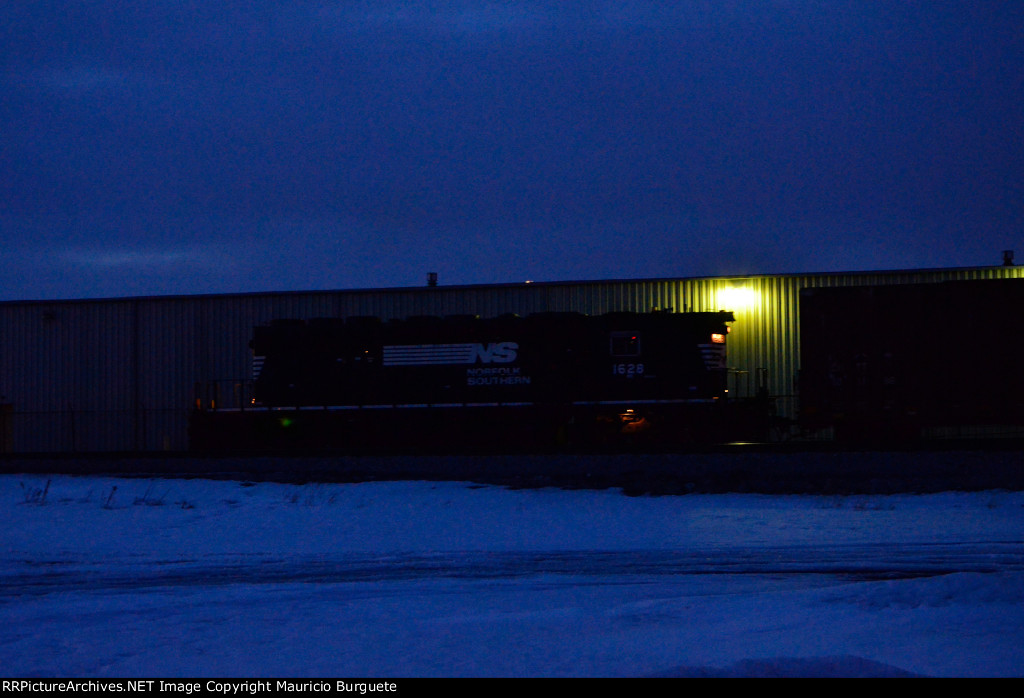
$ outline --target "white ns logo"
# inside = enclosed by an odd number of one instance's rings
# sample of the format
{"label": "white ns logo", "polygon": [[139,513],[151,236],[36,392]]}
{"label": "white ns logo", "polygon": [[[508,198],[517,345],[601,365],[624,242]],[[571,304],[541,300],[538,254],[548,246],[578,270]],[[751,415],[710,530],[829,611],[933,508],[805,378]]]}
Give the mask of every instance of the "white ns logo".
{"label": "white ns logo", "polygon": [[472,362],[489,363],[510,363],[516,360],[517,356],[518,344],[514,342],[502,342],[498,343],[489,343],[486,347],[481,344],[477,344],[473,345],[472,358]]}

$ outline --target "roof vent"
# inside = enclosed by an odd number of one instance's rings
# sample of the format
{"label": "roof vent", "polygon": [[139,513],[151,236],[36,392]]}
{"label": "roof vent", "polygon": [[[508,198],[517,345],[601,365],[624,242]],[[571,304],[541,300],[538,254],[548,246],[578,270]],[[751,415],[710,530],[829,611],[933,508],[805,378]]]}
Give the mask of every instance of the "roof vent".
{"label": "roof vent", "polygon": [[427,286],[432,287],[436,287],[438,282],[438,276],[437,272],[428,272],[427,277]]}
{"label": "roof vent", "polygon": [[1003,266],[1014,266],[1014,250],[1003,250]]}

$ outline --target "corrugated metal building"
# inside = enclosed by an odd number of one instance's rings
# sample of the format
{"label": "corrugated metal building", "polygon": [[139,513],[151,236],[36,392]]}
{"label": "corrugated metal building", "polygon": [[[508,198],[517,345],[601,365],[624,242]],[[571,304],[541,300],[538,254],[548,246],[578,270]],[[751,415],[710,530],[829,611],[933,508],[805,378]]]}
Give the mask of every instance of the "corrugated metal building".
{"label": "corrugated metal building", "polygon": [[225,407],[237,406],[247,395],[252,360],[248,345],[254,326],[279,318],[345,317],[373,314],[385,319],[421,315],[475,314],[483,317],[551,311],[572,311],[595,314],[613,311],[645,311],[655,308],[682,311],[732,310],[736,316],[729,347],[732,393],[743,398],[765,384],[783,415],[795,413],[794,383],[799,366],[799,289],[810,287],[924,283],[958,280],[1024,278],[1024,267],[1000,266],[947,269],[730,277],[543,283],[363,290],[0,303],[0,452],[19,453],[133,451],[181,451],[188,448],[187,418],[197,396]]}

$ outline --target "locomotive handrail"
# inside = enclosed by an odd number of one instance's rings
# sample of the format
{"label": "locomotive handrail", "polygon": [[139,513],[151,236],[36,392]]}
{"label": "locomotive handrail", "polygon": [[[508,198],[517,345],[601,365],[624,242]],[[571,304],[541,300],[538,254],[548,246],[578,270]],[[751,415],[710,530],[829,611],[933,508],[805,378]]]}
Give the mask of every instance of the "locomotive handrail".
{"label": "locomotive handrail", "polygon": [[[516,401],[502,402],[492,401],[488,402],[405,403],[388,403],[353,405],[259,405],[246,407],[216,408],[216,412],[263,412],[286,411],[325,411],[375,409],[419,409],[497,407],[519,407],[534,406],[547,403],[532,401]],[[710,404],[721,401],[717,397],[705,398],[626,399],[606,400],[582,400],[554,404],[561,404],[578,406],[626,405],[683,404]]]}

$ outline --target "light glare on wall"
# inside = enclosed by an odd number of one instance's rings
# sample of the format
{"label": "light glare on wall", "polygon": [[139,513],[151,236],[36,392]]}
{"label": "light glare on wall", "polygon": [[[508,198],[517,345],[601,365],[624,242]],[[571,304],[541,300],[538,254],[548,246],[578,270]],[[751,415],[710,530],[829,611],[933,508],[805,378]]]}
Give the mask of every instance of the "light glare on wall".
{"label": "light glare on wall", "polygon": [[726,287],[719,290],[718,296],[720,309],[725,310],[742,310],[755,306],[759,299],[759,293],[750,287],[742,286],[736,287]]}

